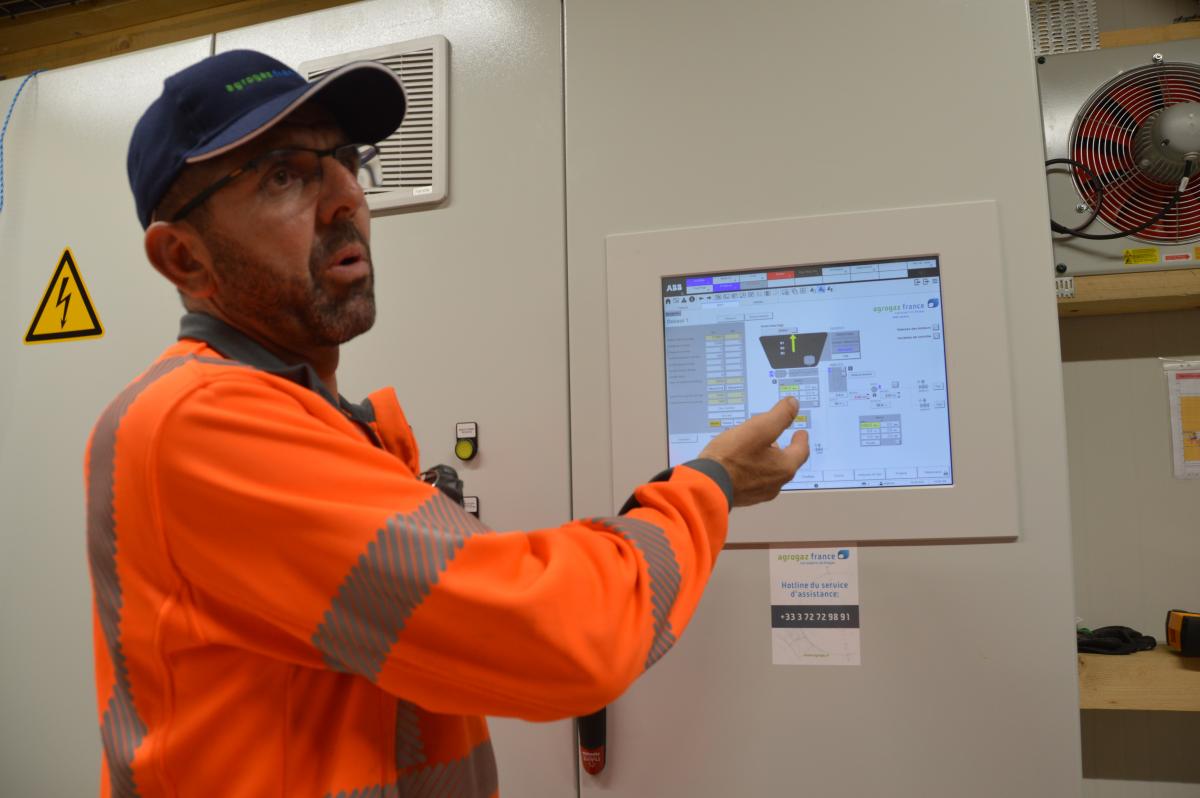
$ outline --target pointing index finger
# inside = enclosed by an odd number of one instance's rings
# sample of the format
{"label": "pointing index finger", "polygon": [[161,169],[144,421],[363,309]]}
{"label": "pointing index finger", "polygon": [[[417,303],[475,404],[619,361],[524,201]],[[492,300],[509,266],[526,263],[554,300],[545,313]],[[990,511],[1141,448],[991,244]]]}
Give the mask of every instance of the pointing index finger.
{"label": "pointing index finger", "polygon": [[791,423],[798,413],[799,407],[798,401],[794,397],[788,396],[778,401],[772,408],[761,415],[762,421],[756,424],[747,425],[754,431],[755,436],[765,445],[776,440]]}

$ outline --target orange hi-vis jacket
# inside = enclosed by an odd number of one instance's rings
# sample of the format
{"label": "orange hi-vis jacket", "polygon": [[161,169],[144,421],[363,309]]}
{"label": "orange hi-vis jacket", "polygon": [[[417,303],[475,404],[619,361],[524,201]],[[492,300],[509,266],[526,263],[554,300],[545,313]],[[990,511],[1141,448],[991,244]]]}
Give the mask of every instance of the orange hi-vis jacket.
{"label": "orange hi-vis jacket", "polygon": [[88,546],[93,587],[98,706],[104,752],[101,797],[486,798],[499,790],[485,714],[545,720],[589,714],[614,699],[671,647],[693,613],[726,534],[731,486],[723,467],[710,460],[696,460],[638,488],[625,514],[532,531],[493,531],[420,479],[416,442],[391,389],[376,392],[360,406],[330,394],[308,365],[288,366],[235,329],[207,315],[187,314],[178,341],[113,401],[93,429],[86,458]]}

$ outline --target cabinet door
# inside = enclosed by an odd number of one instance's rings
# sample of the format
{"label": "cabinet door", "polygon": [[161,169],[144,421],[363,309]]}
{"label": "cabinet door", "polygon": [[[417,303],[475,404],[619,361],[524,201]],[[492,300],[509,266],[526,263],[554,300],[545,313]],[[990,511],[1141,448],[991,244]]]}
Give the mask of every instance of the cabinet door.
{"label": "cabinet door", "polygon": [[[1057,319],[1047,288],[1052,253],[1047,228],[1041,128],[1026,4],[982,0],[833,3],[756,0],[722,3],[565,0],[568,170],[567,174],[574,508],[581,516],[612,511],[612,480],[625,485],[645,475],[612,473],[608,398],[623,386],[608,377],[606,277],[606,237],[617,234],[993,199],[1001,209],[1001,239],[979,244],[1002,253],[1013,379],[994,384],[1014,397],[1022,524],[1018,542],[1000,544],[860,547],[861,667],[779,667],[771,663],[767,553],[750,550],[723,551],[698,612],[675,646],[610,709],[607,772],[582,784],[585,798],[760,796],[1079,796],[1078,694],[1073,646],[1069,515]],[[827,518],[808,505],[791,525],[798,540],[829,540]],[[884,257],[897,243],[885,231],[867,226],[860,235]],[[962,118],[987,118],[968,137],[945,134]],[[664,395],[645,389],[645,413],[663,413]],[[727,256],[730,272],[740,267],[736,253]],[[848,505],[861,493],[843,491]]]}
{"label": "cabinet door", "polygon": [[[91,586],[87,563],[82,469],[86,442],[93,423],[116,394],[176,337],[181,308],[172,288],[147,263],[125,169],[129,136],[138,117],[160,92],[163,78],[209,54],[209,37],[40,74],[27,82],[12,112],[4,145],[4,208],[0,216],[0,488],[0,670],[0,793],[11,795],[87,795],[97,793],[100,753],[92,647]],[[105,334],[101,337],[28,345],[22,343],[63,253],[68,247]],[[72,279],[61,297],[72,330],[82,297]],[[0,109],[6,112],[22,79],[0,82]],[[45,311],[53,317],[59,308],[56,290]]]}

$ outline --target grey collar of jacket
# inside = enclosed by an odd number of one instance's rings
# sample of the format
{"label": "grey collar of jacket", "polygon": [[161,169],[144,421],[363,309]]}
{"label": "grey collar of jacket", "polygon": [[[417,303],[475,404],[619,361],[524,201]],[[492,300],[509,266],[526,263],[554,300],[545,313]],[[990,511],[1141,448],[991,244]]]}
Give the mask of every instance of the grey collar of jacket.
{"label": "grey collar of jacket", "polygon": [[337,394],[336,398],[308,363],[288,364],[237,328],[219,319],[204,313],[188,312],[181,318],[179,340],[192,339],[202,341],[225,357],[244,365],[285,379],[315,392],[336,408],[342,411],[361,427],[376,446],[382,445],[370,424],[375,420],[375,410],[368,399],[358,405]]}

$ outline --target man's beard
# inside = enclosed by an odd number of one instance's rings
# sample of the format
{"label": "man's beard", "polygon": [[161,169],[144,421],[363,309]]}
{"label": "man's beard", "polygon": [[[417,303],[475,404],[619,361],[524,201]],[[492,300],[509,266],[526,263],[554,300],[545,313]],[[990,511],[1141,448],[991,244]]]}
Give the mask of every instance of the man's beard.
{"label": "man's beard", "polygon": [[[224,307],[232,308],[231,300],[236,301],[239,314],[245,318],[252,318],[280,332],[297,329],[307,340],[291,342],[298,345],[328,347],[343,344],[373,327],[376,312],[373,290],[373,264],[368,243],[351,221],[345,220],[333,224],[315,238],[309,261],[308,274],[281,275],[273,273],[267,265],[247,256],[244,249],[231,240],[211,231],[207,237],[210,250],[226,296]],[[337,285],[332,292],[320,277],[330,258],[339,248],[354,243],[362,245],[370,271],[365,279],[349,285]]]}

